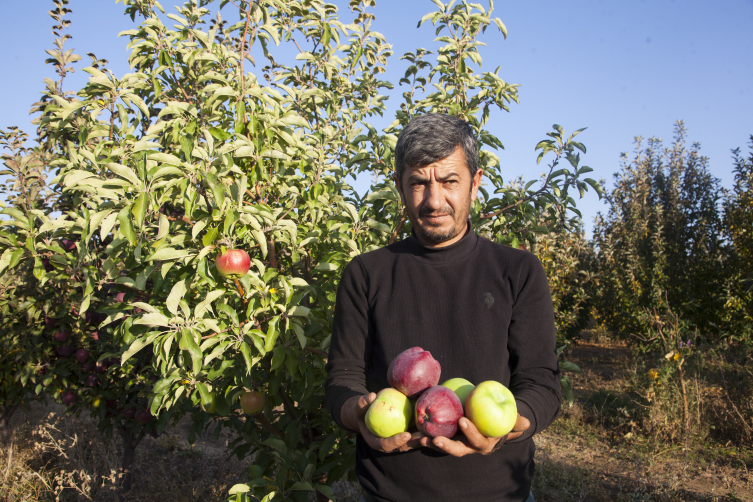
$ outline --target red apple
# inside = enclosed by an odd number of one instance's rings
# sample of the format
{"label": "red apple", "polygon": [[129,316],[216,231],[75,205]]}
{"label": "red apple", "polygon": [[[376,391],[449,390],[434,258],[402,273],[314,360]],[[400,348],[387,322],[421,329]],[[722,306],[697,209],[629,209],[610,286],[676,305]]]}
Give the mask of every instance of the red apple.
{"label": "red apple", "polygon": [[53,318],[49,317],[45,317],[45,323],[46,327],[50,329],[54,329],[57,325],[57,320]]}
{"label": "red apple", "polygon": [[225,278],[239,278],[246,275],[250,268],[250,259],[248,255],[245,251],[236,249],[230,249],[220,255],[216,261],[216,267],[221,276]]}
{"label": "red apple", "polygon": [[389,384],[410,398],[415,399],[425,390],[438,384],[441,371],[440,363],[434,359],[429,352],[419,347],[414,347],[404,351],[394,358],[389,367],[387,376]]}
{"label": "red apple", "polygon": [[142,423],[147,423],[152,419],[152,415],[148,409],[144,408],[144,409],[138,411],[135,416],[135,420]]}
{"label": "red apple", "polygon": [[89,357],[89,351],[83,348],[81,349],[76,350],[75,354],[75,358],[78,362],[82,364],[86,363]]}
{"label": "red apple", "polygon": [[82,364],[82,371],[86,373],[90,373],[95,370],[96,364],[94,361],[89,361]]}
{"label": "red apple", "polygon": [[51,264],[49,259],[47,258],[43,258],[42,260],[43,266],[46,272],[51,272],[54,270],[54,266]]}
{"label": "red apple", "polygon": [[108,365],[107,365],[105,361],[97,361],[96,364],[95,371],[98,373],[103,373],[107,372]]}
{"label": "red apple", "polygon": [[69,337],[69,333],[68,332],[63,330],[64,331],[59,331],[54,333],[54,339],[58,342],[63,343],[67,341]]}
{"label": "red apple", "polygon": [[62,395],[62,403],[68,406],[75,404],[77,398],[76,393],[70,390],[66,390]]}
{"label": "red apple", "polygon": [[265,396],[256,391],[251,391],[243,394],[240,399],[240,404],[243,411],[248,415],[253,415],[262,411],[264,407],[266,400]]}
{"label": "red apple", "polygon": [[93,374],[92,374],[87,377],[85,381],[85,385],[92,387],[99,385],[100,381],[99,382],[99,377]]}
{"label": "red apple", "polygon": [[450,438],[457,433],[457,422],[463,415],[463,405],[454,391],[446,387],[437,385],[426,390],[418,399],[415,409],[416,427],[424,434],[431,437],[441,436]]}
{"label": "red apple", "polygon": [[93,331],[90,336],[91,336],[93,340],[99,341],[99,338],[98,331]]}
{"label": "red apple", "polygon": [[64,238],[60,240],[62,247],[65,251],[73,251],[76,247],[76,242]]}
{"label": "red apple", "polygon": [[115,299],[116,302],[121,303],[124,301],[125,295],[126,293],[124,292],[120,292],[116,294]]}
{"label": "red apple", "polygon": [[123,411],[123,414],[124,418],[128,419],[132,419],[135,417],[137,410],[134,408],[128,408]]}
{"label": "red apple", "polygon": [[65,346],[61,346],[54,349],[57,355],[61,357],[67,358],[74,354],[76,350],[75,346],[71,345],[67,345]]}

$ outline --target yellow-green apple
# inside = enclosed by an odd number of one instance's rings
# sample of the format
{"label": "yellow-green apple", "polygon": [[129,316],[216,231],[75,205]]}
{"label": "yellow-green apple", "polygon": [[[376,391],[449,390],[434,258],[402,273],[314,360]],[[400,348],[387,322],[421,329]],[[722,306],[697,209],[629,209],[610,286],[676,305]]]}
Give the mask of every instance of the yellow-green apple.
{"label": "yellow-green apple", "polygon": [[413,413],[413,407],[411,402],[406,395],[395,389],[391,388],[386,388],[379,391],[375,400],[370,406],[365,416],[365,423],[368,429],[378,437],[387,438],[403,432],[407,431],[410,424]]}
{"label": "yellow-green apple", "polygon": [[440,363],[434,359],[429,352],[419,347],[414,347],[404,351],[395,357],[390,364],[387,377],[390,385],[410,398],[415,399],[425,390],[438,384],[441,371]]}
{"label": "yellow-green apple", "polygon": [[250,267],[250,260],[249,256],[245,251],[236,249],[230,249],[220,255],[216,261],[216,267],[221,276],[225,278],[239,278],[245,276]]}
{"label": "yellow-green apple", "polygon": [[253,415],[262,411],[265,405],[266,397],[257,391],[250,391],[243,394],[240,399],[240,404],[244,413],[248,415]]}
{"label": "yellow-green apple", "polygon": [[468,394],[474,389],[474,385],[469,381],[465,379],[461,378],[453,378],[448,380],[441,384],[441,385],[449,388],[454,391],[462,403],[465,403]]}
{"label": "yellow-green apple", "polygon": [[449,438],[457,434],[457,422],[463,415],[463,405],[454,391],[447,387],[438,385],[425,390],[418,399],[415,408],[415,419],[417,428],[426,435],[432,437],[443,436]]}
{"label": "yellow-green apple", "polygon": [[465,415],[476,427],[482,435],[492,438],[507,435],[513,428],[517,419],[517,408],[514,396],[508,388],[496,381],[486,381],[477,385],[468,396],[465,402]]}

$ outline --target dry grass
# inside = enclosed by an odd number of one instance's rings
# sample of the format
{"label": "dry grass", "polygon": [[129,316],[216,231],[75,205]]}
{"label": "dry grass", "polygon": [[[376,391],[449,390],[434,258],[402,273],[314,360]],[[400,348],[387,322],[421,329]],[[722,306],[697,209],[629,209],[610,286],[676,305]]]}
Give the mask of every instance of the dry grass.
{"label": "dry grass", "polygon": [[99,433],[94,423],[89,419],[70,417],[57,413],[41,414],[39,409],[19,413],[12,447],[5,450],[0,458],[0,502],[31,501],[136,501],[141,502],[194,501],[209,502],[226,500],[229,487],[236,483],[249,464],[232,459],[209,438],[197,441],[198,447],[188,445],[181,430],[173,430],[156,439],[144,438],[136,453],[134,487],[126,496],[118,498],[118,468],[122,454],[120,439],[116,436],[110,441]]}
{"label": "dry grass", "polygon": [[[741,443],[719,441],[717,436],[730,425],[717,422],[748,411],[739,400],[751,389],[739,389],[732,396],[719,392],[720,385],[695,377],[690,378],[694,420],[699,428],[704,420],[716,425],[715,433],[695,434],[687,444],[666,432],[678,426],[678,408],[659,403],[640,406],[635,405],[636,379],[640,376],[630,349],[601,336],[573,348],[569,357],[584,369],[583,375],[575,375],[573,381],[578,403],[564,412],[547,431],[537,436],[536,471],[532,488],[537,502],[557,501],[616,502],[641,501],[672,502],[691,501],[726,502],[753,501],[753,450]],[[64,416],[60,407],[38,407],[17,414],[14,447],[0,455],[0,501],[117,501],[117,470],[122,452],[118,438],[104,440],[90,420]],[[146,438],[137,450],[134,489],[122,500],[143,502],[198,501],[225,501],[228,488],[242,479],[249,462],[240,462],[227,456],[225,441],[202,436],[193,448],[186,442],[187,430],[180,427],[156,439]],[[358,484],[340,480],[333,487],[339,502],[360,502]],[[744,372],[733,359],[721,360],[730,386],[736,370]]]}

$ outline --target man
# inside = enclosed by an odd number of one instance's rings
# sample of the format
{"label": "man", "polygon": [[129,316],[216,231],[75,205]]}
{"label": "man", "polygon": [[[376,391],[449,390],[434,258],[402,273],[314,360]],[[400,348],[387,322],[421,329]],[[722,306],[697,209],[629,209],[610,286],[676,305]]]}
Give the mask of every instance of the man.
{"label": "man", "polygon": [[[532,435],[546,428],[558,413],[561,400],[552,303],[543,267],[533,254],[497,244],[474,234],[468,217],[483,174],[478,168],[477,143],[468,124],[458,118],[433,113],[413,118],[400,135],[396,149],[396,172],[394,179],[413,227],[412,237],[353,259],[344,271],[338,291],[327,371],[326,404],[337,424],[358,434],[356,473],[367,501],[434,501],[521,502],[529,500],[534,451]],[[459,432],[454,438],[428,438],[419,432],[399,434],[390,438],[377,438],[365,427],[364,416],[377,391],[387,387],[387,366],[397,354],[415,345],[429,351],[441,366],[441,382],[458,376],[475,384],[492,379],[507,385],[515,396],[519,414],[513,433],[501,438],[484,438],[466,417],[459,420]]]}

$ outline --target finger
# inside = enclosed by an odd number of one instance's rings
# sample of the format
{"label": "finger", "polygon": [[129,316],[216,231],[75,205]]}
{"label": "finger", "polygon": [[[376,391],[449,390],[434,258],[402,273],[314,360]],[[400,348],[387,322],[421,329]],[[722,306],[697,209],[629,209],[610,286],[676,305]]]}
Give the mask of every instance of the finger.
{"label": "finger", "polygon": [[370,406],[376,399],[376,394],[372,392],[371,394],[361,396],[358,401],[357,406],[357,414],[360,418],[364,417]]}
{"label": "finger", "polygon": [[464,443],[460,441],[455,441],[442,436],[433,438],[432,443],[435,448],[452,456],[461,457],[476,451],[470,448]]}
{"label": "finger", "polygon": [[403,432],[388,438],[383,438],[379,440],[382,446],[382,451],[389,452],[403,448],[411,440],[412,436],[409,432]]}
{"label": "finger", "polygon": [[518,432],[512,432],[508,434],[507,440],[511,440],[516,439],[523,435],[525,431],[522,431]]}
{"label": "finger", "polygon": [[[517,416],[516,422],[513,428],[513,432],[522,432],[526,430],[530,427],[530,421],[526,418],[519,414]],[[508,439],[514,439],[512,436]]]}
{"label": "finger", "polygon": [[485,450],[489,445],[489,439],[482,435],[471,421],[465,417],[461,417],[458,421],[459,428],[467,439],[470,447],[479,450]]}

